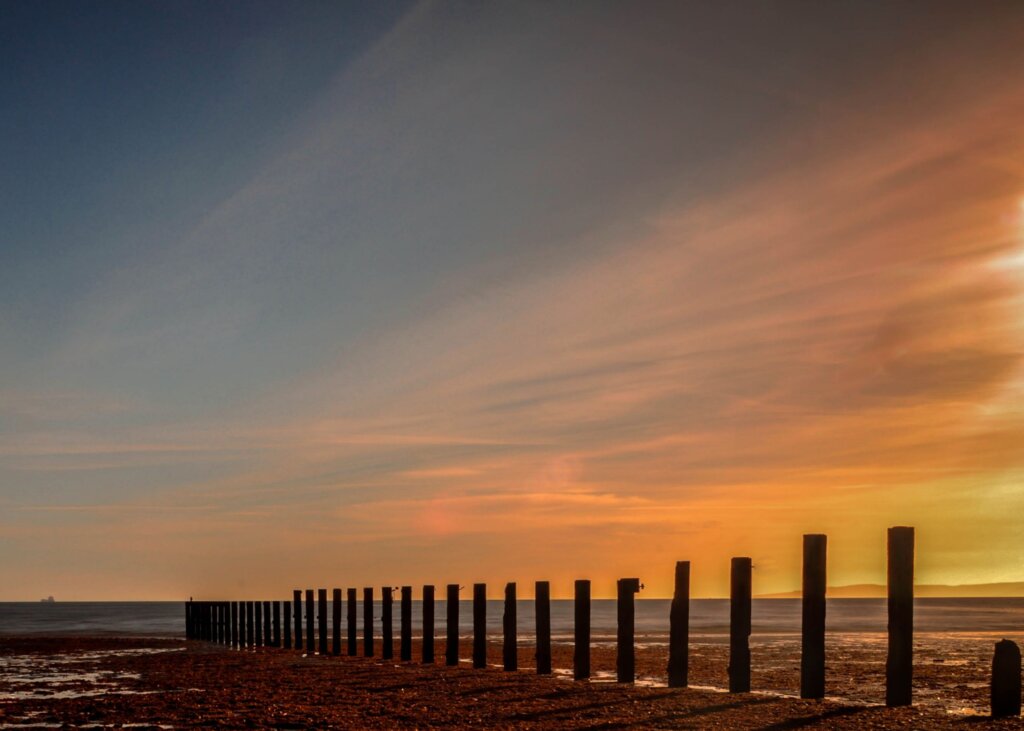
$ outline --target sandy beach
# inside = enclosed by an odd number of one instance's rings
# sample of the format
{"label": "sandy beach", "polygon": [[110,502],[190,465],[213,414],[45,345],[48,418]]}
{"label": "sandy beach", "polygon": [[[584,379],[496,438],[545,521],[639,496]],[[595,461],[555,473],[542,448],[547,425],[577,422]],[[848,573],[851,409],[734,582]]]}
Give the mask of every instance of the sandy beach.
{"label": "sandy beach", "polygon": [[[10,728],[130,726],[136,728],[218,727],[237,728],[535,728],[866,729],[1022,728],[1020,719],[995,721],[921,706],[898,709],[834,700],[811,702],[772,693],[728,694],[698,686],[720,682],[724,652],[695,652],[692,665],[692,682],[699,687],[682,690],[601,682],[578,683],[559,675],[540,677],[531,672],[532,648],[520,648],[521,670],[512,674],[495,667],[475,671],[464,662],[457,668],[360,657],[308,657],[290,650],[233,651],[202,643],[168,639],[11,637],[0,639],[0,657],[6,676],[0,687],[0,726]],[[594,650],[593,663],[598,678],[614,667],[613,649],[600,647]],[[659,653],[642,647],[637,653],[640,677],[652,671]],[[569,647],[555,646],[555,667],[570,667]],[[754,672],[755,687],[771,685],[768,674]],[[500,644],[491,642],[489,661],[500,663]],[[923,667],[918,678],[926,687],[933,672]]]}

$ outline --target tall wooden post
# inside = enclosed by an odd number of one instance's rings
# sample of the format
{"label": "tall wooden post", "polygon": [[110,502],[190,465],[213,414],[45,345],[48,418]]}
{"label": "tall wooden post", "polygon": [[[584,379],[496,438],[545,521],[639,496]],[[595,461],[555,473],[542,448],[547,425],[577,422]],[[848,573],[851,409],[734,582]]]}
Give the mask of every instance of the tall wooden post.
{"label": "tall wooden post", "polygon": [[246,601],[246,619],[247,647],[251,649],[255,648],[255,642],[256,632],[254,622],[255,603],[252,601]]}
{"label": "tall wooden post", "polygon": [[278,600],[272,602],[273,624],[272,646],[276,648],[281,647],[281,602]]}
{"label": "tall wooden post", "polygon": [[401,586],[400,631],[400,660],[406,662],[412,661],[412,586]]}
{"label": "tall wooden post", "polygon": [[447,589],[447,597],[446,608],[447,612],[446,643],[446,666],[457,666],[459,659],[459,584],[448,584]]}
{"label": "tall wooden post", "polygon": [[670,629],[668,675],[668,687],[688,687],[689,602],[690,586],[690,561],[677,561],[675,567],[674,593],[670,611]]}
{"label": "tall wooden post", "polygon": [[913,603],[914,561],[914,529],[910,527],[893,527],[888,530],[888,654],[886,666],[886,705],[891,707],[910,705],[912,700]]}
{"label": "tall wooden post", "polygon": [[327,608],[327,592],[326,588],[319,588],[317,591],[317,615],[319,631],[319,654],[326,657],[328,653],[328,631]]}
{"label": "tall wooden post", "polygon": [[264,623],[264,646],[269,647],[273,646],[272,635],[272,628],[271,605],[270,601],[263,601]]}
{"label": "tall wooden post", "polygon": [[486,583],[475,583],[473,589],[473,668],[485,668],[487,647],[486,634],[487,630],[486,623]]}
{"label": "tall wooden post", "polygon": [[421,652],[422,652],[422,664],[433,664],[435,660],[434,628],[435,620],[435,587],[431,585],[424,585],[422,599],[422,620],[423,636]]}
{"label": "tall wooden post", "polygon": [[364,646],[363,653],[365,657],[374,657],[373,618],[373,587],[364,587],[363,594],[363,624]]}
{"label": "tall wooden post", "polygon": [[827,568],[826,556],[827,536],[818,534],[808,534],[803,537],[802,627],[801,680],[801,698],[822,699],[825,695],[825,639]]}
{"label": "tall wooden post", "polygon": [[256,647],[262,647],[264,644],[263,621],[262,602],[258,601],[254,602],[255,610],[255,623]]}
{"label": "tall wooden post", "polygon": [[729,677],[729,691],[735,693],[750,691],[750,660],[749,639],[752,627],[751,620],[752,592],[752,560],[747,557],[732,558],[731,567],[730,638],[730,657],[728,669]]}
{"label": "tall wooden post", "polygon": [[238,602],[232,601],[230,604],[230,644],[233,649],[238,649],[239,645],[238,626]]}
{"label": "tall wooden post", "polygon": [[1021,715],[1021,694],[1022,690],[1021,677],[1021,654],[1017,645],[1012,641],[1004,639],[996,643],[992,667],[991,694],[991,714],[993,718],[1014,717]]}
{"label": "tall wooden post", "polygon": [[392,587],[385,585],[382,589],[382,612],[381,617],[382,659],[393,659],[393,598]]}
{"label": "tall wooden post", "polygon": [[518,667],[517,626],[517,587],[515,582],[507,582],[505,589],[503,623],[503,663],[505,671],[516,671]]}
{"label": "tall wooden post", "polygon": [[640,580],[636,578],[618,579],[617,586],[617,617],[618,621],[617,644],[617,681],[621,683],[633,683],[635,679],[635,645],[634,641],[635,627],[635,595],[640,589]]}
{"label": "tall wooden post", "polygon": [[300,589],[295,589],[293,592],[293,611],[295,627],[295,642],[294,646],[296,650],[301,650],[305,647],[302,638],[302,593]]}
{"label": "tall wooden post", "polygon": [[576,580],[574,588],[574,680],[581,680],[588,679],[591,673],[590,666],[591,612],[591,580]]}
{"label": "tall wooden post", "polygon": [[550,585],[548,581],[535,581],[535,619],[536,641],[536,658],[537,674],[552,674],[551,645]]}
{"label": "tall wooden post", "polygon": [[358,643],[357,636],[358,632],[357,623],[357,589],[350,586],[347,590],[347,653],[350,657],[358,655]]}
{"label": "tall wooden post", "polygon": [[334,588],[332,591],[332,654],[335,656],[341,656],[341,627],[342,605],[342,593],[340,588]]}
{"label": "tall wooden post", "polygon": [[314,624],[314,593],[313,589],[305,589],[305,596],[306,643],[306,651],[309,656],[315,655],[316,651]]}
{"label": "tall wooden post", "polygon": [[284,641],[284,647],[287,649],[293,649],[292,632],[292,602],[285,600],[283,604],[284,620],[283,618]]}

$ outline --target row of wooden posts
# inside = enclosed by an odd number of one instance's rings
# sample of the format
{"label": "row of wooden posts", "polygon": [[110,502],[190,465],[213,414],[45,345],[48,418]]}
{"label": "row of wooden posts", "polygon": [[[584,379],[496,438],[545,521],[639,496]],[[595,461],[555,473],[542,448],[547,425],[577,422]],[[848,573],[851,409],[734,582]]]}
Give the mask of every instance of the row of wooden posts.
{"label": "row of wooden posts", "polygon": [[[186,636],[240,649],[265,646],[341,655],[342,589],[333,589],[333,635],[330,649],[326,589],[313,590],[305,589],[305,639],[303,643],[302,590],[294,590],[292,601],[189,601],[186,605]],[[888,653],[886,665],[886,706],[910,705],[912,694],[914,528],[896,526],[888,531]],[[804,535],[802,591],[802,639],[800,697],[811,699],[825,698],[826,535]],[[729,692],[750,692],[751,670],[752,559],[732,558],[730,592]],[[678,561],[675,572],[675,590],[671,606],[668,675],[668,687],[688,686],[690,561]],[[1021,714],[1021,655],[1015,643],[1005,640],[996,644],[992,682],[992,712],[995,717]],[[617,681],[630,684],[635,681],[634,598],[642,587],[639,578],[624,578],[617,581]],[[583,680],[590,678],[591,583],[587,579],[575,581],[574,643],[574,679]],[[535,582],[536,658],[537,674],[551,674],[550,584],[546,581]],[[508,671],[518,670],[517,646],[516,583],[506,584],[503,623],[503,666]],[[487,666],[486,583],[473,584],[473,667]],[[459,664],[459,584],[448,584],[445,661],[451,667]],[[422,597],[422,663],[434,664],[435,586],[425,585]],[[400,660],[412,661],[412,586],[400,587]],[[393,659],[393,588],[382,587],[382,658]],[[363,588],[363,656],[374,657],[374,588]],[[347,655],[358,655],[357,589],[347,589]]]}

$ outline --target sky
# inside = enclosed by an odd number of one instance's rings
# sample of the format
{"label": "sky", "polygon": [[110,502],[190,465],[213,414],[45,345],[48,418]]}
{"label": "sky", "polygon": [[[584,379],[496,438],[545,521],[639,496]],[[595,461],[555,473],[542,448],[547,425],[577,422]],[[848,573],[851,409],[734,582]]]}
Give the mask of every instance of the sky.
{"label": "sky", "polygon": [[829,584],[884,583],[886,528],[915,525],[919,584],[1024,581],[1024,38],[1024,5],[1014,3],[868,2],[266,2],[40,0],[0,5],[0,601],[288,597],[295,588],[488,582],[493,597],[511,580],[529,597],[533,580],[550,579],[554,596],[571,596],[573,578],[591,578],[596,596],[612,596],[617,577],[640,576],[646,597],[670,596],[675,560],[691,560],[694,596],[726,596],[730,556],[753,557],[755,594],[799,588],[802,533],[829,534]]}

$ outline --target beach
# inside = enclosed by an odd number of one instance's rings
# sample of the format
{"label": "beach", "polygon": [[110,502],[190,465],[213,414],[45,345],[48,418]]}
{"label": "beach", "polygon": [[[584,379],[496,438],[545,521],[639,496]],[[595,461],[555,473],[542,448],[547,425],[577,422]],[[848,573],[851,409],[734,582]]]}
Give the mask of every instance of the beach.
{"label": "beach", "polygon": [[[691,654],[691,689],[667,689],[653,680],[663,673],[665,649],[638,642],[637,667],[640,681],[635,687],[607,681],[614,668],[614,647],[599,644],[592,652],[594,679],[576,683],[564,671],[571,667],[571,645],[554,646],[554,676],[537,676],[533,671],[533,647],[520,646],[518,673],[502,671],[500,637],[489,637],[487,669],[474,670],[468,665],[469,641],[463,638],[460,667],[433,665],[419,664],[420,646],[414,644],[414,663],[359,657],[318,657],[284,649],[237,650],[165,637],[0,637],[0,662],[4,672],[0,687],[0,726],[7,728],[107,727],[162,728],[196,727],[257,728],[535,728],[870,729],[1022,728],[1021,719],[992,720],[927,704],[898,709],[847,699],[832,699],[833,688],[861,686],[869,689],[882,680],[883,668],[851,648],[848,656],[830,663],[830,698],[822,702],[804,701],[771,688],[796,687],[798,660],[786,642],[755,645],[754,694],[721,693],[726,651],[722,643],[695,644]],[[980,660],[977,667],[920,661],[914,687],[928,698],[929,691],[956,693],[979,703],[987,693]]]}

